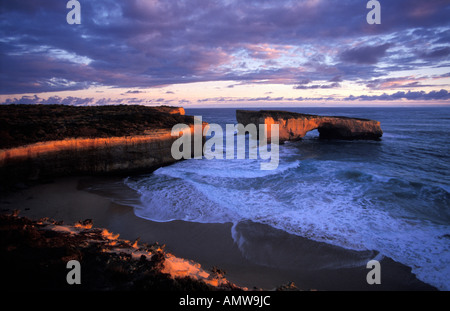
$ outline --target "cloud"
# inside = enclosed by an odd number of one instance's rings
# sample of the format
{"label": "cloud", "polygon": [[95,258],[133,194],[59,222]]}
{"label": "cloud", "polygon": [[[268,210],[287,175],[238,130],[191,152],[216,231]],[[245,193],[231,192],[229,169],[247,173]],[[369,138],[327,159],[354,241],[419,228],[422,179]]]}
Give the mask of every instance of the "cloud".
{"label": "cloud", "polygon": [[[411,91],[405,92],[401,91],[390,94],[384,93],[380,95],[365,95],[355,96],[351,95],[343,99],[333,96],[305,97],[285,97],[281,96],[277,97],[268,96],[254,97],[214,97],[198,99],[196,102],[200,104],[205,103],[233,103],[237,104],[250,103],[284,103],[328,101],[394,101],[398,100],[423,101],[431,101],[435,100],[444,101],[450,100],[450,94],[447,90],[441,89],[442,90],[429,92],[421,91]],[[19,98],[7,99],[0,105],[15,104],[54,104],[80,106],[126,105],[148,105],[152,106],[169,105],[179,105],[181,106],[194,104],[191,100],[186,99],[172,100],[168,100],[163,98],[149,99],[127,98],[99,98],[101,99],[74,97],[70,96],[66,97],[54,96],[45,99],[35,95],[31,96],[25,95]]]}
{"label": "cloud", "polygon": [[381,58],[385,56],[387,50],[391,45],[387,43],[382,45],[372,46],[365,46],[353,48],[343,51],[340,55],[340,59],[345,62],[351,63],[364,64],[376,64]]}
{"label": "cloud", "polygon": [[450,100],[450,93],[446,90],[442,89],[439,91],[431,91],[427,93],[423,91],[416,91],[414,92],[410,91],[406,92],[400,91],[389,95],[385,93],[381,95],[368,95],[354,96],[352,95],[344,99],[353,101],[357,100],[368,101],[380,100],[385,101],[402,100],[400,99],[413,100]]}
{"label": "cloud", "polygon": [[44,105],[57,104],[61,105],[82,106],[92,106],[115,105],[137,105],[135,104],[144,105],[170,105],[173,101],[162,98],[152,99],[124,98],[102,98],[98,99],[90,98],[85,98],[69,96],[67,97],[53,96],[46,99],[40,97],[36,95],[31,96],[25,95],[19,98],[6,99],[3,103],[0,103],[0,105],[17,104],[39,104]]}
{"label": "cloud", "polygon": [[447,58],[450,54],[450,47],[446,46],[448,47],[438,47],[431,50],[432,51],[420,52],[419,54],[422,58],[429,59]]}
{"label": "cloud", "polygon": [[133,90],[129,90],[124,94],[136,94],[145,93],[145,91]]}
{"label": "cloud", "polygon": [[0,104],[57,104],[62,105],[83,106],[90,105],[94,103],[94,98],[85,98],[73,97],[71,96],[63,98],[59,96],[53,96],[46,99],[41,98],[35,94],[34,96],[23,96],[20,98],[8,99],[4,102]]}
{"label": "cloud", "polygon": [[373,79],[369,81],[360,82],[367,85],[366,86],[371,89],[391,89],[406,88],[429,87],[439,87],[438,83],[437,85],[426,84],[422,84],[422,80],[423,81],[427,80],[427,77],[420,77],[408,76],[404,77],[387,78]]}
{"label": "cloud", "polygon": [[297,82],[298,85],[306,85],[312,82],[311,81],[310,79],[304,79]]}
{"label": "cloud", "polygon": [[319,98],[313,97],[276,97],[266,96],[264,97],[218,97],[198,99],[197,102],[200,103],[211,102],[216,103],[220,102],[231,103],[242,103],[261,102],[265,103],[269,102],[276,103],[276,102],[281,103],[295,102],[312,101],[321,101],[338,100],[332,96],[326,97],[317,97]]}
{"label": "cloud", "polygon": [[342,76],[338,75],[340,76],[336,76],[331,79],[330,78],[330,82],[341,82],[343,81]]}
{"label": "cloud", "polygon": [[245,48],[250,57],[258,59],[269,60],[273,60],[278,58],[282,55],[287,53],[290,47],[282,46],[277,46],[266,44],[261,44],[259,45],[249,45],[245,46]]}
{"label": "cloud", "polygon": [[314,84],[316,85],[300,85],[294,86],[294,89],[324,89],[339,88],[340,86],[341,85],[337,82],[334,82],[330,84],[320,85]]}
{"label": "cloud", "polygon": [[[448,0],[427,1],[411,0],[386,1],[382,3],[382,24],[375,27],[366,23],[367,9],[362,1],[352,0],[334,2],[314,0],[300,1],[282,0],[278,1],[198,0],[183,1],[141,0],[118,1],[110,0],[82,1],[82,25],[68,25],[65,20],[67,11],[64,0],[16,0],[2,2],[0,17],[2,25],[0,29],[0,94],[16,94],[82,90],[97,86],[131,89],[183,83],[210,81],[235,81],[239,83],[279,83],[317,88],[338,87],[332,83],[380,78],[398,70],[414,69],[420,66],[448,66],[449,40]],[[315,81],[329,81],[328,85]],[[309,83],[297,83],[303,79]]]}

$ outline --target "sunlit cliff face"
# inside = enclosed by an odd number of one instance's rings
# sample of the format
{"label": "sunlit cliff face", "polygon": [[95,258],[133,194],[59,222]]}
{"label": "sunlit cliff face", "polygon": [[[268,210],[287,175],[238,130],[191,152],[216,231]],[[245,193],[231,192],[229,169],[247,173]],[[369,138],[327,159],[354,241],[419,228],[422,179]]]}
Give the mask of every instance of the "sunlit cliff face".
{"label": "sunlit cliff face", "polygon": [[8,149],[0,150],[0,166],[10,160],[18,160],[46,155],[63,151],[81,151],[90,149],[105,148],[126,145],[135,145],[166,140],[173,140],[170,130],[158,130],[147,133],[144,135],[121,137],[101,138],[85,138],[67,139],[55,141],[41,142],[24,146]]}
{"label": "sunlit cliff face", "polygon": [[[0,150],[0,160],[1,182],[10,184],[16,181],[61,176],[67,176],[72,174],[123,173],[150,171],[164,165],[172,164],[178,160],[172,156],[171,149],[178,136],[173,136],[172,130],[164,128],[154,128],[150,126],[144,126],[138,135],[114,137],[82,138],[68,138],[59,140],[45,141]],[[194,125],[181,123],[185,126],[186,134],[194,135],[196,131]],[[180,120],[175,117],[174,121],[190,121],[189,117]],[[203,122],[200,131],[201,133],[208,123]],[[195,142],[195,139],[190,139],[191,143]]]}
{"label": "sunlit cliff face", "polygon": [[329,126],[331,130],[333,127],[338,128],[345,128],[351,133],[355,133],[355,135],[359,133],[382,133],[380,127],[380,123],[376,121],[366,121],[342,119],[330,118],[324,117],[311,119],[307,120],[303,119],[295,119],[279,120],[275,121],[270,117],[265,119],[266,124],[273,124],[275,123],[280,125],[280,136],[284,139],[289,140],[293,140],[301,138],[305,136],[307,132],[324,127]]}
{"label": "sunlit cliff face", "polygon": [[318,129],[322,137],[329,138],[352,139],[379,139],[383,133],[380,126],[380,122],[374,120],[340,117],[319,116],[277,111],[252,111],[238,110],[236,114],[238,122],[245,124],[256,123],[270,125],[275,124],[279,124],[279,140],[282,141],[299,139],[305,136],[307,132]]}

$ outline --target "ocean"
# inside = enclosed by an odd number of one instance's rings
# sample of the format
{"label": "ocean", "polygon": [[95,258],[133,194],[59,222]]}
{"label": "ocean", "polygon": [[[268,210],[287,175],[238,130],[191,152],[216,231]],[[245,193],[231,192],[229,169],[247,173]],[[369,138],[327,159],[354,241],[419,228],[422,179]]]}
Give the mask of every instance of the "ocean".
{"label": "ocean", "polygon": [[[352,250],[373,250],[378,253],[376,260],[386,256],[411,268],[417,278],[442,290],[450,290],[450,107],[437,108],[275,108],[281,110],[312,114],[354,117],[378,120],[384,133],[380,141],[363,141],[319,140],[317,130],[310,132],[302,140],[283,144],[279,150],[279,166],[274,170],[260,170],[260,159],[190,159],[157,169],[152,174],[130,177],[123,182],[140,194],[140,202],[133,207],[138,217],[160,222],[176,220],[206,223],[233,223],[232,235],[238,245],[243,245],[244,236],[239,234],[239,224],[248,221],[267,225],[294,235]],[[202,116],[204,122],[220,124],[225,130],[225,124],[236,124],[235,108],[186,109],[186,115]]]}

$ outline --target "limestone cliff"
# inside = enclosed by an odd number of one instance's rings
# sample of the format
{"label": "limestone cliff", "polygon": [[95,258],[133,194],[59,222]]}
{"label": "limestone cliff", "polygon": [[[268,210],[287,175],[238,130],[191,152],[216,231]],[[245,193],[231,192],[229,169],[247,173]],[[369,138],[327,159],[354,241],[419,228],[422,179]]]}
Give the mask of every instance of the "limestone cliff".
{"label": "limestone cliff", "polygon": [[184,108],[128,106],[82,107],[44,106],[12,106],[0,107],[0,116],[2,135],[12,139],[0,145],[0,178],[2,184],[7,184],[15,181],[81,174],[145,172],[175,162],[171,154],[172,143],[179,137],[171,137],[171,128],[178,123],[188,124],[193,134],[194,128],[194,117],[184,116]]}
{"label": "limestone cliff", "polygon": [[236,118],[238,122],[244,125],[251,124],[267,124],[265,125],[275,124],[279,124],[279,137],[280,141],[295,140],[302,139],[310,130],[318,129],[321,138],[336,139],[342,139],[351,140],[356,139],[379,140],[383,133],[380,126],[380,122],[373,120],[355,118],[322,116],[296,113],[284,111],[274,111],[266,110],[256,111],[236,110]]}
{"label": "limestone cliff", "polygon": [[69,138],[103,138],[127,136],[142,135],[154,129],[171,129],[174,124],[181,123],[190,124],[192,117],[184,116],[184,109],[179,107],[170,107],[166,106],[150,107],[135,105],[115,105],[82,107],[59,105],[0,105],[0,149],[16,147],[39,142],[61,140]]}

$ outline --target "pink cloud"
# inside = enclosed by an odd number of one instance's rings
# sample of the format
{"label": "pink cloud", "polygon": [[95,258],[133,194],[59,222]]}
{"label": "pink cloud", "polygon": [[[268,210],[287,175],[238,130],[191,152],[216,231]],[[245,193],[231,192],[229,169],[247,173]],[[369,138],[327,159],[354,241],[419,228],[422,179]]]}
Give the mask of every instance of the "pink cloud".
{"label": "pink cloud", "polygon": [[253,44],[249,44],[245,46],[245,47],[249,54],[252,58],[271,60],[276,59],[280,57],[284,54],[287,54],[291,47],[289,46],[275,46],[267,44],[258,44],[260,45]]}

